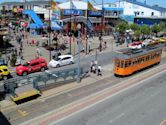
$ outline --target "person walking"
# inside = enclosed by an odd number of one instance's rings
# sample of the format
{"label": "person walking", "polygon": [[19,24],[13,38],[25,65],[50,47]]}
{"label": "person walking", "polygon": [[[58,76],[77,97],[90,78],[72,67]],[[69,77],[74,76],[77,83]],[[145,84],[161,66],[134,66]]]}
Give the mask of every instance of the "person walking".
{"label": "person walking", "polygon": [[102,68],[101,70],[101,65],[98,65],[97,69],[98,73],[97,71],[97,76],[102,76],[102,70],[101,72]]}
{"label": "person walking", "polygon": [[40,57],[41,56],[41,52],[39,47],[36,48],[37,57]]}

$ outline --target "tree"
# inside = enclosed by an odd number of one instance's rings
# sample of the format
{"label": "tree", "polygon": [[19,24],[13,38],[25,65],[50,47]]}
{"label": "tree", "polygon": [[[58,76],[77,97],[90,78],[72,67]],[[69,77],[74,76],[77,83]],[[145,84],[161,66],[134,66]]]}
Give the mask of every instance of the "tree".
{"label": "tree", "polygon": [[138,41],[141,35],[141,30],[137,30],[134,32],[134,36],[135,36]]}
{"label": "tree", "polygon": [[160,25],[156,24],[154,24],[151,29],[153,33],[155,33],[157,37],[158,33],[159,31],[160,33],[161,29]]}
{"label": "tree", "polygon": [[126,30],[129,29],[129,26],[127,22],[120,22],[116,27],[116,31],[119,32],[120,35],[124,35]]}
{"label": "tree", "polygon": [[148,25],[143,25],[143,27],[142,25],[140,29],[141,31],[142,35],[143,33],[143,39],[150,35],[151,34],[151,30],[150,27],[146,26]]}
{"label": "tree", "polygon": [[134,31],[138,31],[140,29],[138,25],[139,24],[134,23],[132,24],[130,24],[130,29],[132,29]]}
{"label": "tree", "polygon": [[165,23],[164,22],[160,22],[159,27],[160,25],[160,30],[163,31],[165,30]]}

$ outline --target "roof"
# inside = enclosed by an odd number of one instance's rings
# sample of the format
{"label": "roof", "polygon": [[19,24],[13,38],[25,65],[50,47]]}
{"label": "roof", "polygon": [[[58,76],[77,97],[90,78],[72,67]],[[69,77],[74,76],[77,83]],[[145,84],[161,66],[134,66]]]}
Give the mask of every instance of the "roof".
{"label": "roof", "polygon": [[134,50],[129,48],[125,49],[122,49],[115,52],[117,53],[115,58],[124,59],[128,59],[140,56],[147,54],[151,52],[158,51],[162,50],[162,44],[158,45],[152,47],[149,47],[141,49]]}
{"label": "roof", "polygon": [[[74,9],[87,10],[87,2],[81,1],[72,1],[70,4],[70,1],[57,5],[61,8],[64,9],[72,9],[70,8]],[[101,8],[98,7],[94,7],[99,10]]]}
{"label": "roof", "polygon": [[140,2],[136,0],[124,0],[127,2],[135,4],[141,6],[155,10],[160,11],[166,11],[166,8],[158,7],[151,6],[144,3]]}
{"label": "roof", "polygon": [[161,11],[166,11],[166,8],[162,7],[157,6],[159,5],[153,5],[155,6],[151,6],[158,9],[161,9]]}
{"label": "roof", "polygon": [[[0,5],[4,6],[2,5],[17,5],[30,4],[36,4],[37,5],[46,4],[47,5],[51,3],[48,1],[34,0],[36,1],[32,1],[20,2],[4,2],[0,4]],[[56,3],[60,3],[60,0],[59,1]]]}

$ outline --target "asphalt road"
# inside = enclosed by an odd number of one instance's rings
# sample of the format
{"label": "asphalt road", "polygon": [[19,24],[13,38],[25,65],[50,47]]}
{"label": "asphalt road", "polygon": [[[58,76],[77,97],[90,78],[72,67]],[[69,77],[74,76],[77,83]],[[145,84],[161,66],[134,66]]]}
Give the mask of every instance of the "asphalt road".
{"label": "asphalt road", "polygon": [[67,118],[62,120],[57,123],[53,123],[52,125],[166,125],[166,123],[161,124],[161,123],[166,117],[166,100],[165,96],[166,92],[166,72],[163,73],[145,81],[141,84],[135,87],[121,93],[115,96],[107,98],[106,100],[95,105],[94,106],[77,113]]}

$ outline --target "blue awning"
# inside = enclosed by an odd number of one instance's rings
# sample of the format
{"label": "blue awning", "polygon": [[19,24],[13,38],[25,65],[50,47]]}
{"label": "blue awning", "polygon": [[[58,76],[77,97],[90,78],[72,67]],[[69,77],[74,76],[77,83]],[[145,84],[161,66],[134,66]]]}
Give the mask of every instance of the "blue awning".
{"label": "blue awning", "polygon": [[27,28],[34,29],[38,29],[42,27],[37,24],[33,23],[31,24],[29,24]]}
{"label": "blue awning", "polygon": [[58,30],[62,30],[62,27],[59,25],[58,25],[56,21],[52,21],[52,30],[56,30],[54,31]]}

